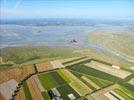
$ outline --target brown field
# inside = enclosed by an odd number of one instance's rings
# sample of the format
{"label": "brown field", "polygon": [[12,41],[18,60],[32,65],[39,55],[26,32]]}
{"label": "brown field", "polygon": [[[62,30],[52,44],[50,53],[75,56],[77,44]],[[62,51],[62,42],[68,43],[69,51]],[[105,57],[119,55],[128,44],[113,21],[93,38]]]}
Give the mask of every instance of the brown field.
{"label": "brown field", "polygon": [[55,60],[50,62],[53,68],[53,69],[60,68],[64,68],[64,66],[59,60]]}
{"label": "brown field", "polygon": [[87,66],[95,69],[101,71],[112,75],[123,79],[130,75],[131,73],[121,69],[114,68],[108,65],[100,63],[95,61],[91,61],[90,63],[84,64]]}
{"label": "brown field", "polygon": [[16,98],[14,99],[17,100],[26,100],[25,94],[23,88],[21,88],[17,94]]}
{"label": "brown field", "polygon": [[0,100],[5,100],[2,94],[0,92]]}
{"label": "brown field", "polygon": [[38,85],[39,90],[42,92],[46,91],[42,85],[40,81],[41,80],[39,80],[37,75],[35,75],[34,77],[34,81],[35,80],[37,85]]}
{"label": "brown field", "polygon": [[13,68],[11,69],[1,70],[0,73],[0,83],[2,83],[11,79],[16,79],[14,80],[19,81],[21,77],[22,73],[22,70],[19,68]]}
{"label": "brown field", "polygon": [[38,88],[38,84],[37,84],[35,79],[33,78],[36,76],[32,76],[31,78],[27,80],[27,82],[31,95],[33,100],[44,100],[41,93],[40,89]]}
{"label": "brown field", "polygon": [[36,63],[36,67],[39,73],[40,72],[45,71],[53,69],[52,64],[51,66],[50,62],[45,62],[37,64]]}
{"label": "brown field", "polygon": [[28,75],[35,72],[34,69],[33,65],[27,65],[29,66],[24,66],[16,68],[17,67],[14,68],[2,70],[0,70],[0,83],[2,83],[11,79],[14,79],[19,82],[21,80]]}
{"label": "brown field", "polygon": [[5,82],[1,84],[0,85],[0,92],[5,99],[8,100],[12,98],[12,93],[13,95],[14,90],[16,90],[16,86],[18,85],[17,81],[13,79],[10,80]]}
{"label": "brown field", "polygon": [[96,100],[91,96],[90,95],[86,96],[87,99],[90,100]]}
{"label": "brown field", "polygon": [[33,73],[35,73],[35,71],[33,65],[26,65],[28,66],[23,66],[22,69],[22,76],[23,78]]}
{"label": "brown field", "polygon": [[119,88],[119,85],[117,84],[113,84],[115,85],[112,85],[103,89],[100,90],[92,94],[91,94],[93,98],[93,95],[95,95],[103,100],[109,100],[104,94],[111,91],[112,90],[117,89],[115,88]]}

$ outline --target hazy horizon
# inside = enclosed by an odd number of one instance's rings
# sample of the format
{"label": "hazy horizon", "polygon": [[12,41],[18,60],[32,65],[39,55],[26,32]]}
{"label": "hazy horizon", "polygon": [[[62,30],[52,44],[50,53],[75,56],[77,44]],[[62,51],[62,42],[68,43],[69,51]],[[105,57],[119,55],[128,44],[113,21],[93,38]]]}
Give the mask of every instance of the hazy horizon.
{"label": "hazy horizon", "polygon": [[134,8],[133,3],[134,5],[134,1],[130,0],[112,0],[108,1],[104,0],[67,0],[61,1],[63,0],[40,0],[36,1],[32,0],[1,0],[1,20],[6,19],[4,20],[11,19],[31,19],[50,18],[65,18],[84,19],[115,19],[120,20],[120,19],[124,20],[125,19],[129,20],[134,19],[134,14],[133,12]]}

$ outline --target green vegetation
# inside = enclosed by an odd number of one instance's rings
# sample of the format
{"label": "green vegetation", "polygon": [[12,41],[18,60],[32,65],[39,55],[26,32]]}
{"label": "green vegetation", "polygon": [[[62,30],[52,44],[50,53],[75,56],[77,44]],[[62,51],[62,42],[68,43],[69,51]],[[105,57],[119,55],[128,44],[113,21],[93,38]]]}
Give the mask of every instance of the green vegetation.
{"label": "green vegetation", "polygon": [[24,82],[23,85],[24,92],[26,97],[26,100],[32,100],[32,96],[31,95],[28,87],[26,82]]}
{"label": "green vegetation", "polygon": [[93,76],[101,78],[105,80],[116,82],[121,80],[121,79],[113,76],[109,74],[96,70],[92,68],[87,67],[81,64],[77,65],[74,65],[69,69],[80,72],[81,73]]}
{"label": "green vegetation", "polygon": [[63,86],[57,88],[60,93],[61,93],[61,98],[62,96],[63,100],[69,100],[68,96],[66,96],[72,93],[76,98],[79,98],[80,97],[78,93],[71,87],[67,84]]}
{"label": "green vegetation", "polygon": [[67,82],[55,71],[52,72],[39,74],[38,76],[41,82],[45,89],[49,90],[49,89],[62,85],[67,84]]}
{"label": "green vegetation", "polygon": [[56,81],[49,75],[46,73],[44,74],[39,74],[38,76],[44,88],[49,90],[50,89],[56,87],[58,85]]}
{"label": "green vegetation", "polygon": [[89,75],[85,74],[75,71],[71,70],[73,71],[70,70],[73,74],[79,78],[82,76],[86,76],[88,78],[93,82],[99,86],[100,87],[104,87],[109,85],[113,83],[113,82],[106,80],[96,77]]}
{"label": "green vegetation", "polygon": [[47,92],[42,92],[42,97],[43,95],[44,100],[51,100]]}
{"label": "green vegetation", "polygon": [[10,47],[4,48],[1,50],[2,54],[1,52],[1,57],[2,57],[4,62],[12,61],[17,64],[22,64],[22,63],[38,59],[51,58],[59,57],[64,58],[78,56],[78,55],[73,53],[74,48],[69,47],[65,47],[49,46],[32,46],[34,47],[26,46],[21,46],[19,47]]}
{"label": "green vegetation", "polygon": [[78,60],[80,60],[85,58],[87,57],[83,57],[69,61],[62,63],[65,64],[66,64],[77,61]]}
{"label": "green vegetation", "polygon": [[87,93],[91,93],[92,91],[88,86],[81,81],[79,80],[77,80],[69,84],[77,91],[78,91],[78,93],[82,96],[86,95]]}
{"label": "green vegetation", "polygon": [[114,91],[118,94],[124,98],[126,99],[124,100],[132,100],[132,98],[131,98],[122,91],[119,89],[115,89]]}
{"label": "green vegetation", "polygon": [[67,83],[71,82],[71,80],[68,76],[63,69],[61,69],[57,71],[60,76],[67,82],[69,82]]}
{"label": "green vegetation", "polygon": [[56,71],[54,72],[49,73],[50,76],[54,78],[52,79],[56,79],[55,80],[58,84],[59,85],[66,84],[67,83]]}
{"label": "green vegetation", "polygon": [[[133,60],[134,58],[134,52],[131,51],[134,51],[133,45],[134,41],[133,39],[133,35],[131,31],[129,32],[125,30],[121,31],[120,30],[118,31],[106,31],[100,32],[102,31],[96,31],[89,34],[89,42],[94,43],[100,45],[104,48],[108,48],[109,49],[116,54],[119,54],[123,56],[127,59],[129,59]],[[125,67],[130,67],[134,64],[130,63],[129,63],[124,60],[123,61],[119,60],[116,57],[114,60],[113,58],[113,62],[111,59],[110,63],[112,62],[116,64],[117,65]],[[107,59],[109,59],[108,56]],[[101,60],[101,59],[102,58],[98,59]],[[107,62],[109,61],[107,60],[106,60]],[[105,56],[100,56],[103,57]],[[111,56],[110,59],[112,58]]]}
{"label": "green vegetation", "polygon": [[8,68],[12,66],[14,64],[1,64],[0,67],[5,68],[5,67]]}

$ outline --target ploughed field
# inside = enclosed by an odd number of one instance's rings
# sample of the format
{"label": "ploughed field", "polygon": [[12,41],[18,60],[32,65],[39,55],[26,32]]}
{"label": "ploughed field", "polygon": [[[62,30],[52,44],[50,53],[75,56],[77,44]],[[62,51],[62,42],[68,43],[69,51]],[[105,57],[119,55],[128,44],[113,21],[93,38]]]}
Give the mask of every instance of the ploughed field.
{"label": "ploughed field", "polygon": [[[52,100],[52,99],[57,100],[77,100],[75,99],[84,100],[99,100],[96,98],[100,98],[102,100],[133,100],[134,98],[134,86],[130,81],[134,79],[134,74],[130,71],[125,70],[118,66],[113,65],[109,64],[96,60],[90,59],[87,57],[76,57],[74,58],[67,59],[61,60],[56,60],[48,62],[44,62],[40,63],[34,65],[33,70],[35,70],[33,74],[22,82],[22,85],[15,97],[16,100],[22,100],[21,98],[23,98],[23,100]],[[2,84],[0,84],[0,88],[4,89],[4,88]],[[2,97],[3,95],[4,94],[0,94]],[[4,96],[6,95],[5,93]]]}

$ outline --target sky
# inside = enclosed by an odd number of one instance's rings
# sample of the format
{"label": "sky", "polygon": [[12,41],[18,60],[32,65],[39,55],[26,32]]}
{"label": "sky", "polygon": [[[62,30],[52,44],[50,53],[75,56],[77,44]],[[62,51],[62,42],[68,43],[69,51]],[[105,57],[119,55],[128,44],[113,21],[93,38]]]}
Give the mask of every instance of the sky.
{"label": "sky", "polygon": [[19,19],[42,18],[85,18],[110,19],[134,19],[134,0],[0,0],[0,15],[1,19]]}

